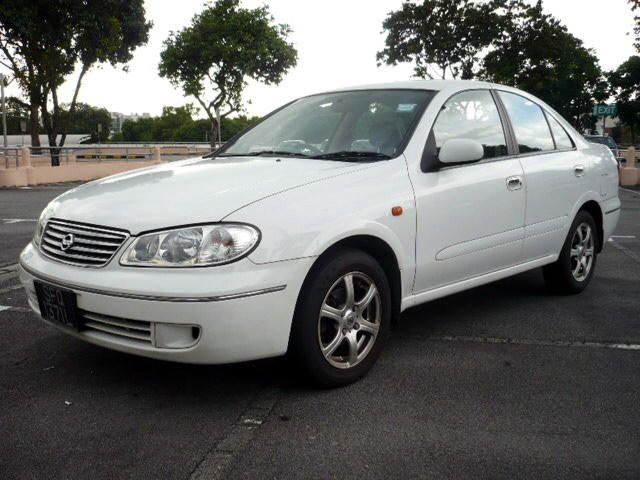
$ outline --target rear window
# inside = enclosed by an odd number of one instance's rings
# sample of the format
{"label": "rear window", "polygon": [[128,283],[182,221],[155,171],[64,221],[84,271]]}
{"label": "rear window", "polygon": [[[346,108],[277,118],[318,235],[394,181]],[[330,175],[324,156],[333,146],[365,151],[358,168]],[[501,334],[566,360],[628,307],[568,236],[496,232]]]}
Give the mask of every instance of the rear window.
{"label": "rear window", "polygon": [[573,142],[565,130],[557,120],[548,114],[547,117],[556,145],[556,149],[569,149],[574,147]]}
{"label": "rear window", "polygon": [[547,122],[544,114],[540,106],[526,98],[517,94],[501,91],[499,95],[509,115],[514,131],[519,148],[520,153],[527,153],[554,150],[554,142]]}

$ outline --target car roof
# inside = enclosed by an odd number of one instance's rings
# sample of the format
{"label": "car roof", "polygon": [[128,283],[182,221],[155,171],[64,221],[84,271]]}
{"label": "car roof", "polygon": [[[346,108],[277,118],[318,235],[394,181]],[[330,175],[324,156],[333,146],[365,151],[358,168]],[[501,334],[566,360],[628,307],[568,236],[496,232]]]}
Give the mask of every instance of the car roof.
{"label": "car roof", "polygon": [[415,79],[402,81],[360,85],[331,90],[335,92],[372,89],[406,89],[433,90],[438,91],[442,90],[480,88],[490,88],[497,85],[489,82],[472,80],[432,80]]}

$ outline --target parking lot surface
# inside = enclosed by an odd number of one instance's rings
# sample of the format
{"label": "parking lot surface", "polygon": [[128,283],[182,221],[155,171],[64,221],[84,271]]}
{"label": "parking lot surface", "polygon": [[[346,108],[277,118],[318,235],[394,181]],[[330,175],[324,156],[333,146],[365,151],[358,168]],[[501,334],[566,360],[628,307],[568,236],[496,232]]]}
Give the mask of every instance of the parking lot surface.
{"label": "parking lot surface", "polygon": [[[599,257],[595,279],[583,294],[569,297],[552,296],[545,290],[539,270],[406,310],[379,362],[365,379],[347,388],[318,391],[296,376],[285,359],[277,359],[230,366],[190,366],[143,359],[99,348],[69,337],[41,323],[30,313],[14,274],[0,272],[0,478],[129,478],[206,479],[227,478],[577,478],[640,479],[640,193],[624,190],[620,226]],[[0,266],[15,264],[20,249],[29,241],[38,215],[47,202],[70,186],[0,190]]]}

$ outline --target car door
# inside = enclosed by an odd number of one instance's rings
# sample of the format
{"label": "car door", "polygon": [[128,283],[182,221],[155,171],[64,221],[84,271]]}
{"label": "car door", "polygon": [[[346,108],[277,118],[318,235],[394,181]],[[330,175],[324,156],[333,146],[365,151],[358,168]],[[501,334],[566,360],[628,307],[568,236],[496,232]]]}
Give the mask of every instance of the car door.
{"label": "car door", "polygon": [[[489,89],[475,89],[457,93],[449,98],[440,109],[431,131],[420,170],[413,172],[412,177],[416,198],[417,214],[415,294],[499,270],[521,262],[525,201],[522,168],[517,158],[510,158],[507,136],[498,108]],[[465,165],[429,167],[429,156],[436,158],[440,147],[447,141],[456,138],[474,139],[484,146],[484,158],[479,162]]]}
{"label": "car door", "polygon": [[513,92],[499,91],[498,96],[508,115],[518,147],[526,186],[526,199],[525,234],[523,253],[525,260],[533,260],[558,253],[562,247],[568,227],[573,220],[570,216],[574,207],[585,190],[585,183],[588,167],[580,153],[575,150],[573,141],[559,122],[549,112],[545,112],[538,104],[523,96]]}

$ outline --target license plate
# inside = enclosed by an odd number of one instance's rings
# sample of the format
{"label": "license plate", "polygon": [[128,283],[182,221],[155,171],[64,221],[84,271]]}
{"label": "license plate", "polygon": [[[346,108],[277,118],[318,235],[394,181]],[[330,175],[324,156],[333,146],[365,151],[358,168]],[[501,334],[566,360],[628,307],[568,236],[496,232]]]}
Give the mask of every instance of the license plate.
{"label": "license plate", "polygon": [[43,318],[57,324],[77,330],[80,330],[80,323],[78,319],[77,310],[76,294],[72,291],[36,281],[34,281],[34,286],[36,291],[41,314]]}

